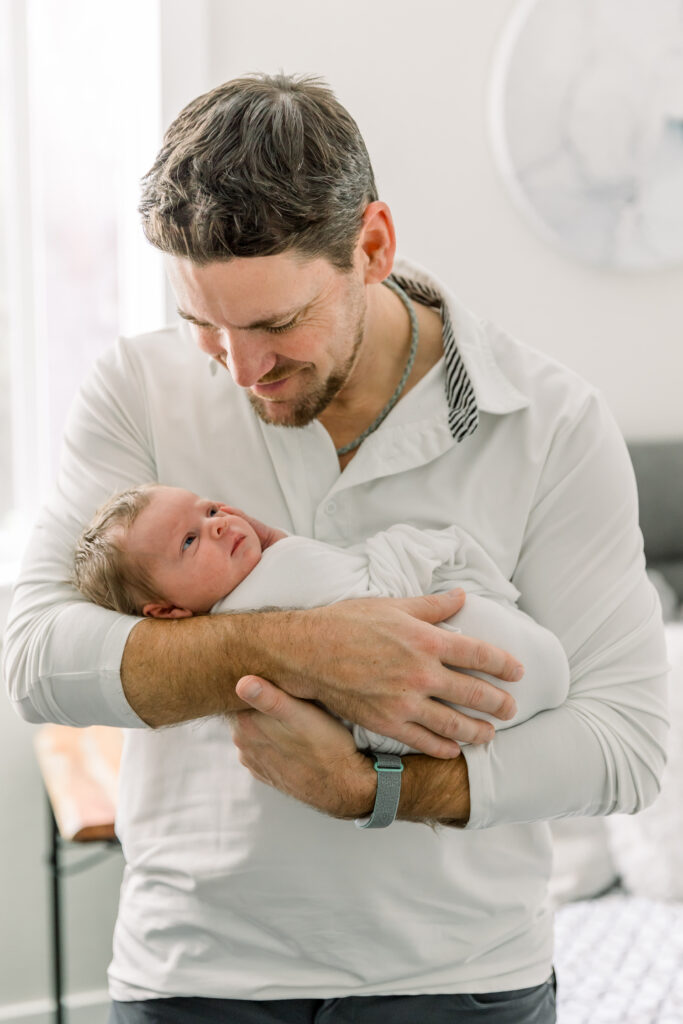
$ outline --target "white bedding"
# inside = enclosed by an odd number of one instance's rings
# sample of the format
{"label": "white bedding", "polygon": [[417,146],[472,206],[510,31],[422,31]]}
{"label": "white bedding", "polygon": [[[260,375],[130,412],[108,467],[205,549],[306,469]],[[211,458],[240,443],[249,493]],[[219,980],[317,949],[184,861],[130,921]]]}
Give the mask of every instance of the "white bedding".
{"label": "white bedding", "polygon": [[[555,830],[555,872],[550,886],[556,897],[572,892],[574,900],[556,910],[554,963],[558,982],[558,1024],[683,1024],[683,777],[683,622],[672,622],[665,625],[670,665],[670,728],[668,758],[659,796],[651,806],[634,816],[615,815],[602,819],[568,819],[556,823],[567,828]],[[622,882],[594,899],[575,899],[578,892],[588,893],[609,879],[611,864]],[[585,826],[605,825],[589,834]]]}
{"label": "white bedding", "polygon": [[569,903],[556,912],[554,965],[557,978],[558,1024],[681,1024],[683,1020],[683,902],[651,900],[630,895],[619,888],[599,898]]}
{"label": "white bedding", "polygon": [[607,835],[612,859],[625,887],[633,894],[647,898],[683,900],[683,622],[666,623],[667,650],[671,669],[669,680],[669,704],[670,726],[667,748],[667,763],[661,782],[661,791],[655,802],[636,815],[613,815],[606,819]]}

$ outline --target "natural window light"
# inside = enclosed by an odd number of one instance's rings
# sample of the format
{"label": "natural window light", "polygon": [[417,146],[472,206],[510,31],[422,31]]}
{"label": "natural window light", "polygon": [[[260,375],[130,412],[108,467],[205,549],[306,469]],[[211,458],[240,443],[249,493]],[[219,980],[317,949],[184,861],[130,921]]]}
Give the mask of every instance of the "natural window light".
{"label": "natural window light", "polygon": [[[13,499],[11,483],[12,472],[11,441],[10,372],[9,322],[7,278],[8,274],[6,246],[0,244],[0,482],[0,524],[4,523],[11,508]],[[4,161],[0,161],[0,196],[6,197],[7,189],[5,174]],[[6,236],[5,202],[0,207],[0,238],[4,240]],[[3,118],[0,122],[0,152],[5,151],[7,131]],[[0,92],[0,115],[5,108],[4,97]],[[4,83],[0,79],[0,90]]]}
{"label": "natural window light", "polygon": [[[161,139],[159,55],[149,41],[159,39],[159,1],[140,4],[125,0],[114,6],[83,0],[7,0],[0,7],[0,402],[0,581],[14,575],[27,524],[51,485],[57,466],[61,437],[68,408],[89,365],[118,336],[156,328],[164,324],[163,273],[160,257],[144,241],[136,212],[140,176],[149,168]],[[129,44],[128,40],[146,40],[146,47]]]}

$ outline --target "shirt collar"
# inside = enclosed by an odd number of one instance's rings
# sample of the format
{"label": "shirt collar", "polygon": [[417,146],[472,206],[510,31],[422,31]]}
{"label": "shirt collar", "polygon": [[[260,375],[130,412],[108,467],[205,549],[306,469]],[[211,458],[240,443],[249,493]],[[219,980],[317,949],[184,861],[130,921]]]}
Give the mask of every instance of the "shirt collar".
{"label": "shirt collar", "polygon": [[444,358],[446,373],[446,395],[449,412],[449,427],[456,442],[474,433],[478,425],[480,412],[503,414],[513,412],[529,406],[529,399],[518,390],[504,374],[496,361],[489,339],[487,326],[460,302],[440,281],[417,264],[403,260],[397,260],[392,275],[411,298],[439,309],[443,320]]}

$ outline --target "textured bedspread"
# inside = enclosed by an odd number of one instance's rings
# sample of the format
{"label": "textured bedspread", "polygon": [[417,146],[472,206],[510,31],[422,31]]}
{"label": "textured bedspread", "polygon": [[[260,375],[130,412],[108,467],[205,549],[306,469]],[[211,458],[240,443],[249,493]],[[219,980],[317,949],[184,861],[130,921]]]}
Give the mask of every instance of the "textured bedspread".
{"label": "textured bedspread", "polygon": [[618,888],[599,898],[567,904],[557,911],[555,929],[556,943],[554,961],[558,984],[558,1024],[683,1024],[683,902],[665,902],[630,896]]}

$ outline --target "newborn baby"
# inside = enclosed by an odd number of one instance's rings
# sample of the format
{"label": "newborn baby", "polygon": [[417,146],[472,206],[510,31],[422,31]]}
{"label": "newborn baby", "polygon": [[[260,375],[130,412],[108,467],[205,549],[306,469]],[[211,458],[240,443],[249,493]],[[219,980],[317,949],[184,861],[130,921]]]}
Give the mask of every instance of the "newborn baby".
{"label": "newborn baby", "polygon": [[[564,702],[569,688],[569,670],[565,653],[556,637],[515,606],[520,593],[502,574],[490,557],[465,531],[455,526],[442,530],[421,530],[405,525],[396,525],[347,550],[273,529],[231,507],[180,488],[151,484],[126,490],[101,507],[76,544],[74,583],[87,598],[121,613],[167,618],[271,607],[309,608],[347,599],[372,596],[408,597],[460,587],[468,593],[462,610],[440,626],[488,641],[513,654],[526,666],[523,681],[513,685],[476,671],[471,672],[510,692],[513,687],[518,712],[505,723],[486,713],[452,704],[468,716],[487,720],[499,728],[507,728]],[[402,754],[416,752],[413,748],[345,721],[359,749]]]}

